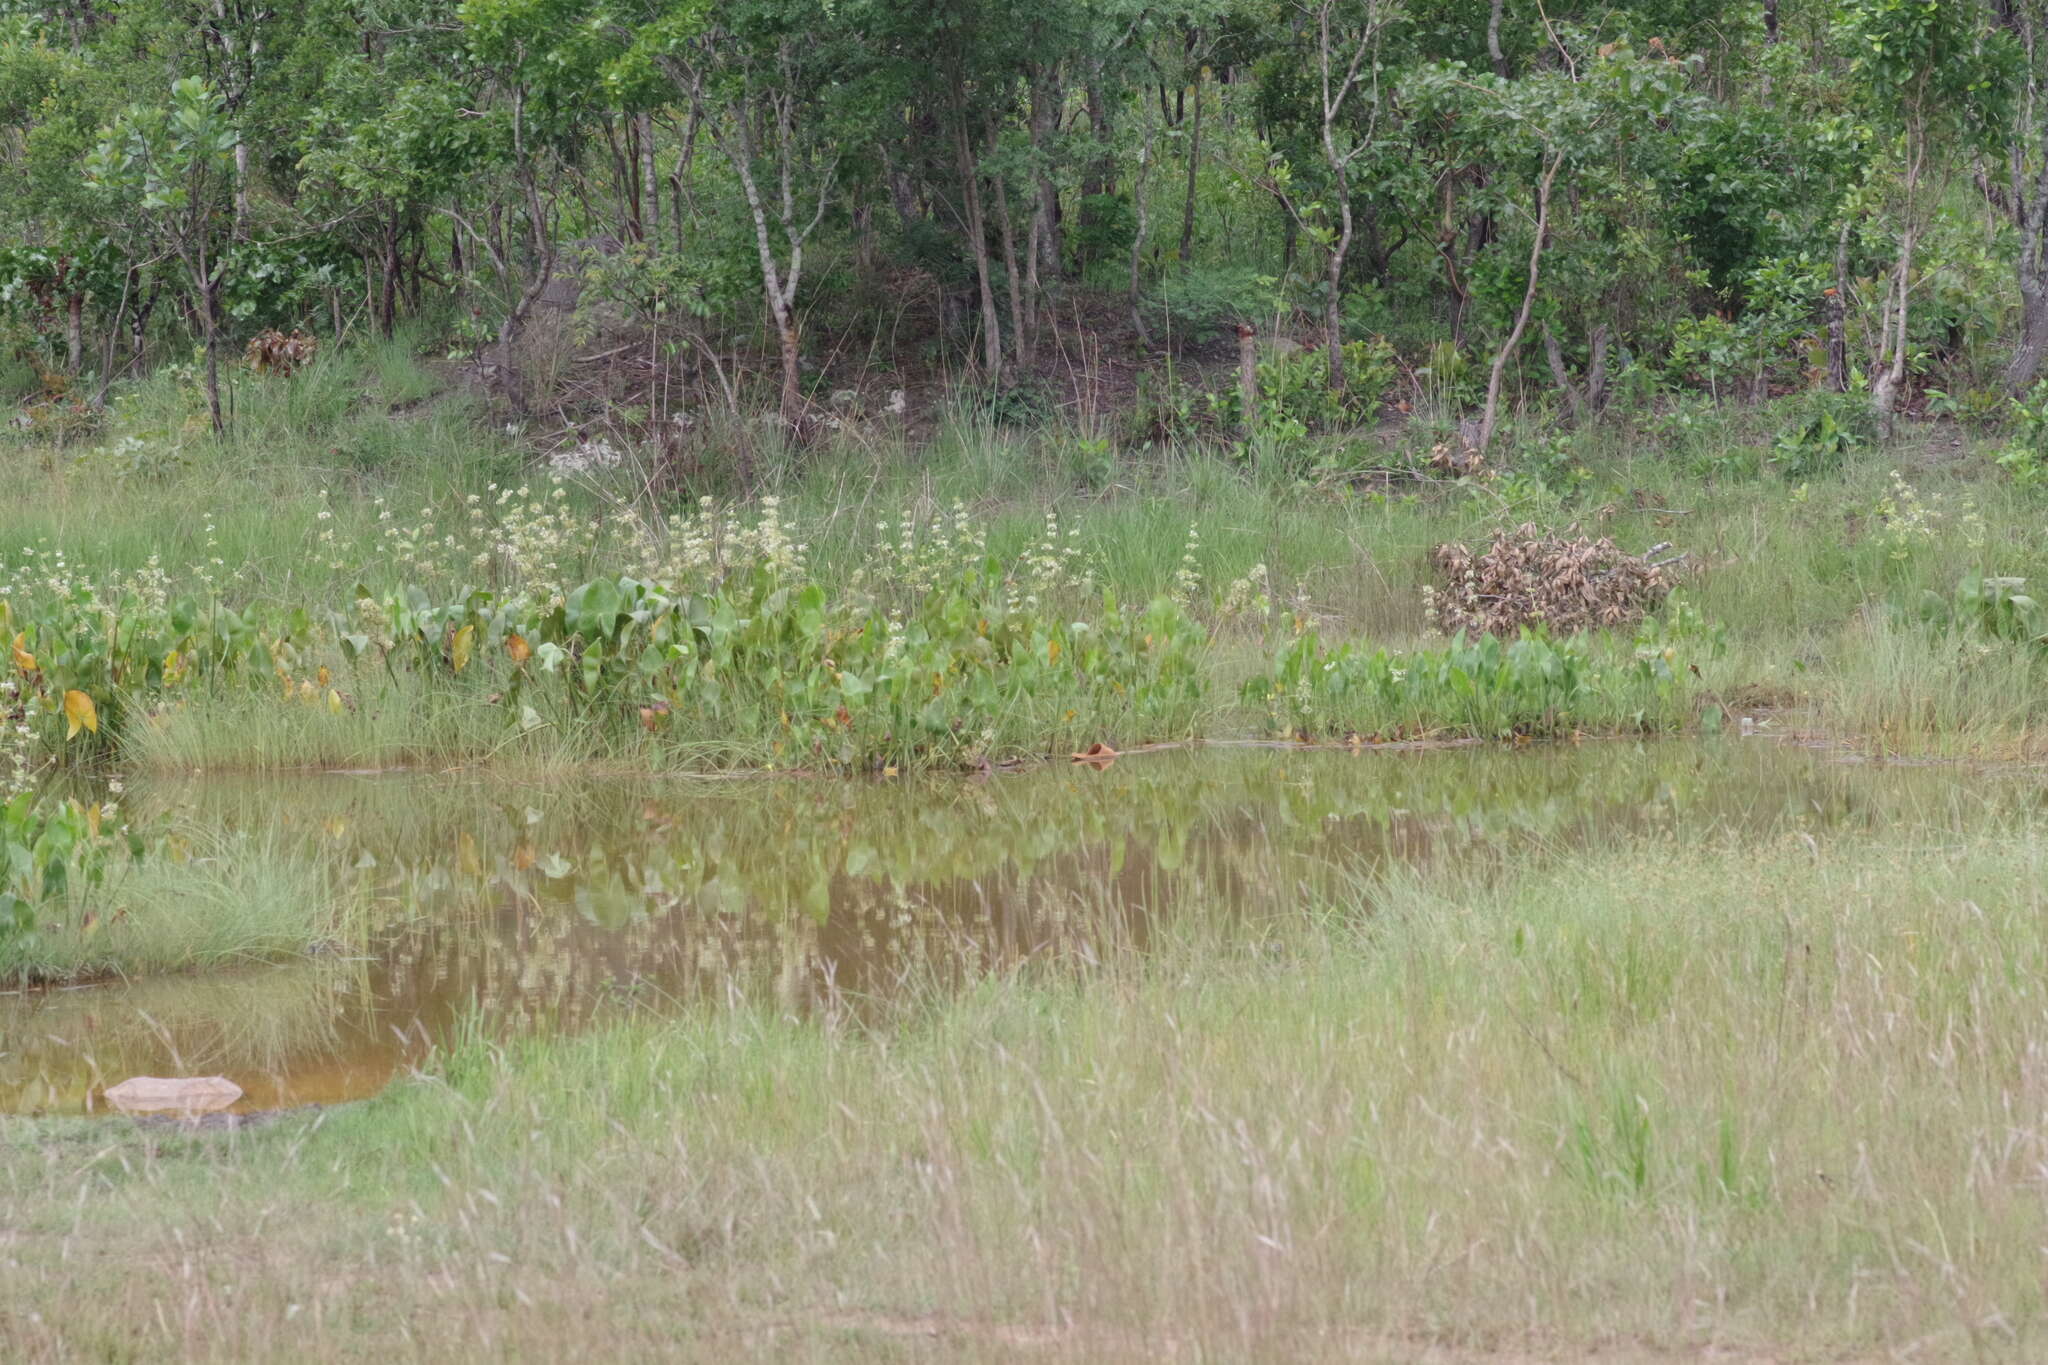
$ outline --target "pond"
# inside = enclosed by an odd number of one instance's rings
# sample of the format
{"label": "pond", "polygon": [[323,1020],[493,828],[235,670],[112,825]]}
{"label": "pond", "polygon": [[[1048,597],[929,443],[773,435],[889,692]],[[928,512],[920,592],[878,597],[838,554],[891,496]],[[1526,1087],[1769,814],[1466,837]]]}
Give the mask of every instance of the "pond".
{"label": "pond", "polygon": [[800,779],[574,779],[525,784],[468,775],[334,775],[135,783],[130,805],[269,837],[332,863],[371,907],[360,941],[296,963],[0,995],[0,1112],[97,1112],[103,1087],[135,1074],[225,1074],[244,1088],[244,1111],[371,1096],[447,1040],[527,1029],[574,1029],[610,1012],[676,1010],[709,1000],[771,999],[790,1013],[878,1010],[906,992],[955,988],[983,974],[1039,963],[1082,968],[1110,951],[1141,950],[1164,927],[1210,922],[1229,932],[1395,867],[1491,866],[1616,835],[1662,832],[1681,838],[1973,827],[1993,814],[2042,804],[2038,774],[1874,763],[1775,741],[1348,752],[1214,747],[972,779],[844,782]]}

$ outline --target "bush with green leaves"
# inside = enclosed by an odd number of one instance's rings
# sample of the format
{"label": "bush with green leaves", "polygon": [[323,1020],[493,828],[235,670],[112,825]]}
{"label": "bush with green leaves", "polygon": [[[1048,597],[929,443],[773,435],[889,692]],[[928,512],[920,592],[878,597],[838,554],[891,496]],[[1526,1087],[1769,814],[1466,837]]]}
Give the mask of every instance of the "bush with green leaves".
{"label": "bush with green leaves", "polygon": [[1391,347],[1381,338],[1344,343],[1345,387],[1340,390],[1330,388],[1327,357],[1318,349],[1300,349],[1274,355],[1258,364],[1259,423],[1265,428],[1295,424],[1309,432],[1333,432],[1374,420],[1397,371]]}
{"label": "bush with green leaves", "polygon": [[956,398],[957,410],[965,420],[997,428],[1032,428],[1046,425],[1054,414],[1054,399],[1044,386],[1027,377],[1007,379],[992,383],[972,383],[961,386]]}
{"label": "bush with green leaves", "polygon": [[1995,458],[1998,464],[2020,487],[2048,486],[2048,379],[2035,384],[2024,394],[2010,399],[2011,436]]}
{"label": "bush with green leaves", "polygon": [[1234,263],[1225,265],[1192,267],[1164,275],[1156,287],[1151,307],[1163,332],[1178,340],[1202,344],[1222,338],[1238,323],[1257,323],[1278,313],[1285,302],[1275,277],[1248,266]]}

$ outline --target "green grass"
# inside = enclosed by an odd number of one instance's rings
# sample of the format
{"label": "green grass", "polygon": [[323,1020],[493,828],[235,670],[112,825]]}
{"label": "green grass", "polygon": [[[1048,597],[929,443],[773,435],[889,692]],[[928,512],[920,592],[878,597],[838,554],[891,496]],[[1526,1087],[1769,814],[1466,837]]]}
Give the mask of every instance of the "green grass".
{"label": "green grass", "polygon": [[[2048,706],[2038,654],[2015,642],[1903,624],[1910,604],[1976,573],[2048,581],[2041,492],[2013,486],[1982,447],[1941,424],[1911,429],[1897,445],[1856,451],[1841,469],[1796,483],[1755,466],[1782,420],[1775,410],[1694,407],[1682,414],[1616,421],[1557,444],[1543,439],[1505,447],[1502,478],[1470,488],[1378,477],[1372,467],[1411,461],[1420,431],[1337,446],[1292,461],[1308,478],[1198,448],[1122,452],[1103,475],[1077,480],[1074,433],[1007,434],[953,422],[921,446],[858,430],[764,464],[814,580],[838,589],[889,561],[903,524],[949,523],[957,500],[999,561],[1027,559],[1051,514],[1088,569],[1089,584],[1046,594],[1049,620],[1093,619],[1104,589],[1128,606],[1168,591],[1183,597],[1212,635],[1196,732],[1217,739],[1273,732],[1269,708],[1234,700],[1305,621],[1329,644],[1402,652],[1430,645],[1421,601],[1433,545],[1483,541],[1497,525],[1579,526],[1635,550],[1670,541],[1689,602],[1727,637],[1725,658],[1688,652],[1668,718],[1781,712],[1785,722],[1895,754],[1982,757],[2039,756]],[[571,484],[558,502],[507,435],[482,425],[468,398],[415,359],[404,338],[327,356],[294,380],[239,380],[236,438],[224,447],[190,431],[193,394],[166,375],[127,393],[107,435],[176,447],[180,459],[144,474],[41,447],[0,446],[0,476],[39,492],[0,507],[0,546],[60,549],[80,575],[135,574],[154,557],[177,580],[272,615],[304,608],[317,630],[366,583],[381,594],[406,581],[447,602],[466,585],[518,586],[493,546],[505,533],[498,498],[513,487],[564,513],[563,539],[544,550],[559,586],[635,569],[643,554],[632,521],[689,511],[700,488],[640,466]],[[640,733],[637,696],[596,715],[535,707],[548,729],[522,733],[511,710],[488,705],[505,680],[391,679],[373,668],[341,682],[357,709],[330,721],[228,687],[191,701],[129,744],[136,761],[166,767],[363,766],[508,759],[676,767],[809,763],[772,724],[670,721],[656,737]],[[1095,738],[1124,743],[1158,736],[1050,693],[994,719],[1002,755],[1043,754]],[[1438,707],[1401,723],[1459,734]],[[345,672],[332,644],[302,662]],[[1591,710],[1635,715],[1635,702],[1614,697]]]}
{"label": "green grass", "polygon": [[0,936],[0,981],[9,984],[63,982],[110,976],[141,976],[290,960],[357,940],[361,916],[321,862],[287,850],[276,837],[206,831],[171,834],[140,861],[113,860],[103,886],[78,885],[39,906],[32,934]]}
{"label": "green grass", "polygon": [[568,1336],[606,1356],[772,1353],[810,1359],[993,1356],[1437,1359],[1576,1358],[1598,1346],[1619,1359],[1859,1358],[1902,1349],[1926,1359],[2037,1359],[2048,1335],[2038,1250],[2048,1226],[2036,1183],[2048,1141],[2031,1080],[2048,1037],[2039,984],[2048,966],[2048,832],[2011,823],[1963,837],[1942,826],[1748,845],[1649,837],[1569,859],[1375,879],[1253,931],[1196,929],[1087,971],[1021,970],[955,995],[915,995],[878,1027],[790,1019],[765,1000],[556,1040],[469,1041],[373,1103],[241,1133],[194,1136],[13,1120],[0,1129],[1,1322],[27,1356],[246,1355],[286,1339],[313,1360],[392,1352],[544,1356]]}
{"label": "green grass", "polygon": [[371,677],[339,712],[326,706],[324,696],[283,698],[278,692],[223,689],[187,697],[135,730],[121,756],[137,770],[211,772],[259,770],[337,770],[445,767],[490,760],[542,771],[592,759],[593,749],[567,741],[559,727],[548,725],[526,734],[508,726],[502,708],[489,703],[483,688],[411,677]]}

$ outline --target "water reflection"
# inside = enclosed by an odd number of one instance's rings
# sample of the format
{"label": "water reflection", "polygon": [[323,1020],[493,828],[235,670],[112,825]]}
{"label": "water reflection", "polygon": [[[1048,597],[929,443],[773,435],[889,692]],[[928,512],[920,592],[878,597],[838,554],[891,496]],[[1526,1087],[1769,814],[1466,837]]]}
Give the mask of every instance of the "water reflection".
{"label": "water reflection", "polygon": [[973,781],[586,781],[529,785],[430,777],[204,780],[137,788],[130,800],[233,828],[272,829],[353,873],[373,897],[378,921],[369,956],[88,989],[0,996],[0,1110],[62,1112],[92,1109],[98,1090],[131,1074],[224,1073],[244,1086],[246,1110],[372,1094],[469,1015],[489,1029],[574,1027],[607,1008],[665,1009],[696,998],[771,998],[793,1012],[880,1002],[910,983],[943,988],[1025,960],[1094,958],[1111,946],[1139,948],[1169,918],[1264,916],[1298,906],[1338,879],[1396,861],[1425,866],[1511,857],[1535,844],[1566,848],[1617,831],[1777,832],[1966,825],[2039,797],[2025,780],[1960,769],[1859,765],[1796,748],[1736,743],[1361,754],[1212,749]]}

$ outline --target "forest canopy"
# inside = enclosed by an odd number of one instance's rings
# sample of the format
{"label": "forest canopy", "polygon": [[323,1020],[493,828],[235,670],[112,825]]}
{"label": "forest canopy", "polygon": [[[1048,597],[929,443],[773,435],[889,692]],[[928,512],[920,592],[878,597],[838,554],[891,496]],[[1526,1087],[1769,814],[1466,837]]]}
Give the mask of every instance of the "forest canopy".
{"label": "forest canopy", "polygon": [[2048,352],[2048,157],[2039,0],[1659,0],[1591,5],[1494,0],[1051,0],[1021,8],[978,0],[146,0],[0,3],[0,345],[72,405],[101,405],[113,381],[170,362],[193,363],[223,427],[218,370],[260,335],[391,333],[412,318],[430,322],[451,355],[477,358],[522,413],[539,381],[519,348],[540,314],[560,305],[645,341],[666,409],[688,401],[771,408],[796,431],[843,385],[939,372],[1012,397],[1071,361],[1076,335],[1151,354],[1235,358],[1238,329],[1300,341],[1316,411],[1371,417],[1397,370],[1469,420],[1468,441],[1484,448],[1506,408],[1536,400],[1583,422],[1616,396],[1676,388],[1747,401],[1804,388],[1851,393],[1880,429],[1933,394],[1986,404],[2029,391]]}

